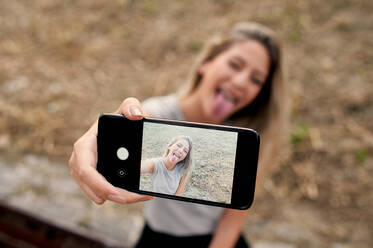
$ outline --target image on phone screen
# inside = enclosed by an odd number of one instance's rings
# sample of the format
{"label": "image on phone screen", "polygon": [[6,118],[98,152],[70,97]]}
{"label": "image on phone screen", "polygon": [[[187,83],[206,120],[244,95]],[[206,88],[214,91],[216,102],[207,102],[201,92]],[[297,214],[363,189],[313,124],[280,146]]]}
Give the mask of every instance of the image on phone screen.
{"label": "image on phone screen", "polygon": [[179,196],[189,198],[229,204],[231,203],[237,142],[238,132],[202,128],[172,125],[149,122],[144,122],[143,131],[141,157],[141,168],[139,190],[144,191]]}

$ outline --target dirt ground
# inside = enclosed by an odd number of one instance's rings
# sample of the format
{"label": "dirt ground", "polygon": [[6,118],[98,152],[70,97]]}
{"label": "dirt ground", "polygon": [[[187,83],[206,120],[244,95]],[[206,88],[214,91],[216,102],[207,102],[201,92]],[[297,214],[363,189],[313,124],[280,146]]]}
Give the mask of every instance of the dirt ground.
{"label": "dirt ground", "polygon": [[134,96],[142,100],[154,95],[162,95],[175,91],[187,76],[195,58],[211,34],[227,28],[237,21],[248,20],[260,22],[276,30],[283,42],[286,60],[287,79],[292,91],[292,113],[288,147],[272,176],[263,181],[264,191],[257,196],[244,231],[250,240],[285,241],[300,247],[371,247],[373,243],[373,185],[371,179],[373,175],[373,13],[373,2],[369,0],[309,1],[278,1],[272,0],[254,1],[210,0],[203,1],[129,0],[107,1],[100,0],[76,1],[21,0],[17,1],[2,1],[0,9],[0,152],[13,155],[40,154],[66,164],[74,143],[102,112],[110,112],[116,109],[125,97]]}

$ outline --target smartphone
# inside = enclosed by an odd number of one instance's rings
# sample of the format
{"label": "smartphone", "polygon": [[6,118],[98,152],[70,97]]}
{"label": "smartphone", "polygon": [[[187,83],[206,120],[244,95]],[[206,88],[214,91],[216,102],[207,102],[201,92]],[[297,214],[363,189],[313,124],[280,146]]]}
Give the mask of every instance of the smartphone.
{"label": "smartphone", "polygon": [[254,199],[254,195],[260,139],[258,133],[251,129],[235,127],[152,118],[145,118],[135,121],[129,120],[122,115],[104,114],[99,117],[97,142],[98,156],[97,170],[113,185],[136,193],[196,203],[235,209],[246,209],[250,207]]}

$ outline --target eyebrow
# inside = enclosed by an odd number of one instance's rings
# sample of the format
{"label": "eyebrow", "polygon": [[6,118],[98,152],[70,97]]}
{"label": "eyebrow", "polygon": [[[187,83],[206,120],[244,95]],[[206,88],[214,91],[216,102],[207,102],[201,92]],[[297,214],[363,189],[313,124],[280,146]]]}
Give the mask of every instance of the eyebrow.
{"label": "eyebrow", "polygon": [[181,143],[182,142],[177,142],[177,146],[178,144],[182,145],[183,148],[188,150],[189,152],[189,145],[188,143],[188,148]]}
{"label": "eyebrow", "polygon": [[179,142],[177,142],[176,145],[182,145],[180,146],[185,147],[183,143]]}

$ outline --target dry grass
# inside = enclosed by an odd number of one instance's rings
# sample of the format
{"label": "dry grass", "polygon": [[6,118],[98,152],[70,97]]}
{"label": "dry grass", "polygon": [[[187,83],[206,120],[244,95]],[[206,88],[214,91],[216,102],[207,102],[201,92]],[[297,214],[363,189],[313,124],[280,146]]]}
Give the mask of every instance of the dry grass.
{"label": "dry grass", "polygon": [[[288,79],[293,91],[291,150],[273,175],[273,179],[265,182],[266,193],[256,202],[261,218],[267,218],[265,204],[271,201],[298,203],[320,209],[330,228],[322,232],[325,242],[343,240],[362,245],[372,243],[373,215],[371,204],[373,200],[371,178],[373,170],[373,90],[372,83],[373,43],[373,2],[368,0],[348,1],[279,1],[269,0],[252,2],[227,0],[183,1],[124,0],[120,1],[30,1],[24,0],[3,2],[0,11],[0,150],[8,152],[41,153],[67,160],[73,143],[101,113],[113,111],[125,97],[132,96],[144,99],[152,95],[161,95],[174,91],[185,79],[196,55],[210,34],[228,27],[239,20],[254,20],[270,26],[280,34],[286,51]],[[367,236],[348,235],[354,231],[353,225],[368,232]]]}

